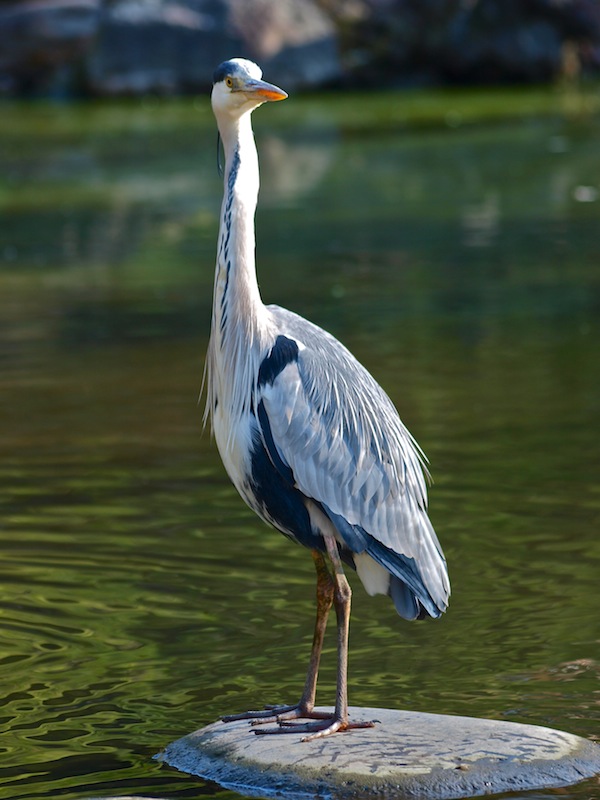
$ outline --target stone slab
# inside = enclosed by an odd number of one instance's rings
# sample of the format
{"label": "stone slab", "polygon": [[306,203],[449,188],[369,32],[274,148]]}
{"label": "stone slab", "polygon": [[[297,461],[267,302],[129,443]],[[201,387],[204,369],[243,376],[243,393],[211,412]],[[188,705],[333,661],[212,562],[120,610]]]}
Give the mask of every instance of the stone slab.
{"label": "stone slab", "polygon": [[276,794],[325,797],[337,800],[371,796],[381,798],[417,797],[426,800],[445,800],[494,793],[567,786],[600,773],[600,746],[571,734],[548,728],[502,721],[374,708],[351,708],[350,715],[353,720],[378,720],[375,728],[357,729],[304,743],[300,733],[271,736],[256,736],[246,721],[211,724],[168,745],[156,758],[183,772],[205,778],[249,796],[269,798]]}

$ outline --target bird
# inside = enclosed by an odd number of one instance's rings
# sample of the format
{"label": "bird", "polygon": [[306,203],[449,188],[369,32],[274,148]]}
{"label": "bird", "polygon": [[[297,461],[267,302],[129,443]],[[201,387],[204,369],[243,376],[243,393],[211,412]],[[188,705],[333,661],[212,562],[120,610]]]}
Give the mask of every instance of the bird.
{"label": "bird", "polygon": [[[319,326],[280,306],[263,304],[258,286],[255,259],[255,216],[259,187],[259,166],[251,119],[253,111],[264,103],[285,100],[287,92],[263,80],[261,68],[249,59],[233,58],[220,64],[214,72],[211,102],[225,156],[224,189],[218,236],[210,337],[205,364],[206,405],[204,422],[209,421],[226,472],[245,503],[265,522],[310,551],[316,568],[316,619],[308,669],[300,701],[291,705],[267,705],[261,710],[222,716],[223,721],[249,720],[256,734],[300,732],[306,741],[357,728],[372,727],[375,722],[350,720],[348,709],[348,636],[352,593],[343,566],[354,569],[368,594],[389,595],[399,615],[408,620],[439,617],[447,608],[450,590],[446,559],[428,516],[425,458],[385,391],[342,343]],[[327,619],[333,606],[337,622],[336,706],[322,710],[315,709],[317,679]]]}

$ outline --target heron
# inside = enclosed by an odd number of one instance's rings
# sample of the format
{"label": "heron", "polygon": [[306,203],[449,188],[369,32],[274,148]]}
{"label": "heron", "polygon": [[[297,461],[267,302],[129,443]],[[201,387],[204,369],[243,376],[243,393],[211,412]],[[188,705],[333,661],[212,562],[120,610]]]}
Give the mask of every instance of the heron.
{"label": "heron", "polygon": [[[261,68],[248,59],[236,58],[221,63],[214,73],[211,101],[225,155],[224,193],[220,215],[210,337],[206,361],[206,411],[225,470],[244,501],[262,520],[311,551],[316,571],[316,618],[308,669],[300,700],[294,705],[274,705],[221,718],[226,722],[243,719],[251,721],[255,734],[299,732],[308,740],[375,723],[349,720],[347,674],[351,590],[343,566],[354,568],[368,595],[389,595],[399,615],[408,620],[439,616],[446,610],[450,591],[446,560],[427,513],[427,473],[422,452],[402,422],[390,398],[347,348],[325,330],[287,309],[262,303],[256,275],[254,219],[259,189],[259,167],[251,120],[252,112],[264,102],[285,100],[287,92],[263,80]],[[333,606],[337,623],[337,685],[334,710],[315,709],[318,670],[328,616]]]}

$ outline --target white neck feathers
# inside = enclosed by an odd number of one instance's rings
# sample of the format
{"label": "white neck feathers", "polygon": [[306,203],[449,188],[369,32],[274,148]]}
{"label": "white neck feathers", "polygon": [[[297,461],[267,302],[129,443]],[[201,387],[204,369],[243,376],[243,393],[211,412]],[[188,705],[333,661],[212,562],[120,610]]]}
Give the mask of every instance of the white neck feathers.
{"label": "white neck feathers", "polygon": [[259,185],[258,158],[251,125],[251,114],[247,113],[236,119],[219,119],[219,128],[225,151],[224,197],[222,202],[214,288],[211,334],[207,356],[208,395],[205,418],[216,410],[217,402],[224,405],[219,411],[234,419],[240,417],[252,402],[267,325],[267,312],[261,300],[256,277],[254,221]]}

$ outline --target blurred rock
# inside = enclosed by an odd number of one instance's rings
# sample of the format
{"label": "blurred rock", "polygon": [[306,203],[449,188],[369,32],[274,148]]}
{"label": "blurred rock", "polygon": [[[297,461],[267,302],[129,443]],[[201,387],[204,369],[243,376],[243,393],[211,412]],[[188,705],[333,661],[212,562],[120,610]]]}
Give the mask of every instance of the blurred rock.
{"label": "blurred rock", "polygon": [[518,82],[536,82],[549,80],[560,74],[562,59],[562,41],[559,29],[542,17],[524,15],[516,0],[505,0],[504,8],[492,3],[479,3],[471,8],[466,8],[455,15],[449,27],[439,60],[440,69],[444,75],[454,82],[475,81],[483,83]]}
{"label": "blurred rock", "polygon": [[99,24],[101,0],[29,0],[25,2],[5,2],[0,5],[0,94],[26,94],[33,91],[48,93],[59,91],[68,81],[68,76],[64,74],[65,68],[75,63],[90,46]]}
{"label": "blurred rock", "polygon": [[394,86],[416,84],[538,82],[564,77],[574,79],[583,71],[600,70],[600,0],[3,0],[0,4],[0,94],[71,94],[79,92],[103,95],[198,92],[209,89],[213,70],[220,61],[238,54],[257,61],[270,79],[290,89],[318,87],[329,84]]}
{"label": "blurred rock", "polygon": [[600,64],[600,0],[350,0],[321,0],[341,31],[345,64],[351,73],[353,82],[406,84],[539,82],[552,80],[565,74],[571,78],[584,68],[596,69]]}
{"label": "blurred rock", "polygon": [[311,0],[174,0],[115,0],[105,7],[99,35],[86,60],[87,85],[92,92],[102,94],[137,94],[151,91],[168,93],[208,89],[215,66],[222,61],[236,55],[248,57],[260,63],[271,80],[283,83],[290,88],[320,85],[338,78],[340,73],[334,24]]}

